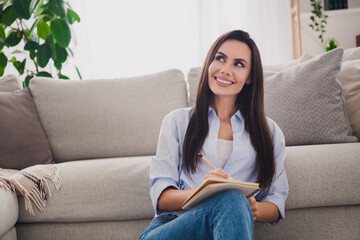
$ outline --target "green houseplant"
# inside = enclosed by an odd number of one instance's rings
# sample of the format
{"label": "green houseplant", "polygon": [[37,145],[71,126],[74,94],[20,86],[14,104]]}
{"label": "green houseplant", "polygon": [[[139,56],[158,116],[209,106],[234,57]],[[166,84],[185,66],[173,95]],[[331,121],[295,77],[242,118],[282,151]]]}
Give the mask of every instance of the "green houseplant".
{"label": "green houseplant", "polygon": [[336,40],[332,38],[328,39],[324,42],[324,36],[326,32],[325,27],[326,27],[328,15],[323,14],[322,8],[323,9],[321,0],[310,0],[310,4],[312,8],[311,12],[310,19],[312,23],[308,25],[316,32],[318,32],[318,37],[325,50],[328,51],[337,48],[338,44]]}
{"label": "green houseplant", "polygon": [[[74,55],[69,47],[71,36],[70,26],[76,22],[80,22],[80,18],[76,12],[72,9],[69,3],[63,0],[0,0],[0,76],[4,75],[6,67],[11,63],[23,78],[23,86],[28,87],[31,79],[35,76],[43,76],[64,79],[68,79],[68,77],[62,74],[63,67],[69,57]],[[75,66],[77,72],[80,78],[82,78],[77,67]]]}

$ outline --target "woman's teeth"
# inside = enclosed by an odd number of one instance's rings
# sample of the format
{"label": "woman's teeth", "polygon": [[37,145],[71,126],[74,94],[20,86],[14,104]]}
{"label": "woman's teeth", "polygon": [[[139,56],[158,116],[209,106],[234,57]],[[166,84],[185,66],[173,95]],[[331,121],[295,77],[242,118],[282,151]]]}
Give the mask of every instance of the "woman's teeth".
{"label": "woman's teeth", "polygon": [[221,82],[219,83],[230,84],[228,85],[232,84],[232,82],[220,79],[220,78],[215,77],[216,81]]}

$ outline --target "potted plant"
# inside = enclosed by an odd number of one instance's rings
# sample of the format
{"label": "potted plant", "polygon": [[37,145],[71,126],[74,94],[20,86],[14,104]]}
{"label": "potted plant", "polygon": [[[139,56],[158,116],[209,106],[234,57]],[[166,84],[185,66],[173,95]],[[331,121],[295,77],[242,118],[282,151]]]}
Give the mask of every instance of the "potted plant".
{"label": "potted plant", "polygon": [[321,0],[310,0],[310,4],[312,8],[310,19],[312,23],[308,25],[316,32],[318,32],[318,37],[323,47],[326,51],[329,51],[335,48],[337,48],[338,44],[336,40],[332,38],[326,39],[325,44],[324,41],[324,36],[326,32],[325,27],[327,23],[327,21],[328,15],[323,14],[322,8],[323,9],[322,5]]}
{"label": "potted plant", "polygon": [[[0,0],[0,76],[4,75],[6,67],[11,63],[23,78],[23,86],[28,87],[31,79],[35,76],[43,76],[64,79],[70,79],[62,73],[63,67],[69,57],[74,55],[69,46],[72,37],[70,29],[71,25],[76,22],[80,22],[80,18],[76,12],[72,9],[69,3],[63,0]],[[77,72],[81,80],[80,72],[77,67],[75,66]]]}

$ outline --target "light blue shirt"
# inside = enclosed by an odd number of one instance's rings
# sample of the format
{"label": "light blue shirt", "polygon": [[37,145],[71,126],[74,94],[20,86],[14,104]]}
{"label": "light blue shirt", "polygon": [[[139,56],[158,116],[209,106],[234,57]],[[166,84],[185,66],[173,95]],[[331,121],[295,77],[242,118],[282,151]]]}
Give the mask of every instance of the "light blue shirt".
{"label": "light blue shirt", "polygon": [[[164,190],[171,186],[177,189],[184,190],[199,187],[203,181],[203,178],[212,168],[204,162],[200,162],[197,166],[196,172],[190,176],[183,168],[182,155],[183,142],[187,128],[193,109],[193,107],[174,110],[163,119],[158,142],[156,156],[152,158],[150,165],[150,180],[151,182],[150,195],[156,216],[163,214],[157,207],[159,197]],[[253,182],[257,181],[256,152],[251,143],[249,135],[245,130],[244,119],[239,110],[231,118],[231,123],[233,134],[233,151],[228,161],[222,169],[235,179],[240,181]],[[284,168],[285,152],[285,140],[282,131],[275,122],[267,117],[268,124],[273,137],[276,166],[275,179],[272,184],[270,190],[266,196],[260,191],[255,197],[257,201],[268,201],[273,203],[278,207],[280,214],[280,218],[272,224],[275,224],[285,217],[285,203],[288,193],[288,185],[287,176]],[[214,110],[209,107],[208,119],[209,121],[209,130],[208,135],[203,145],[201,153],[218,168],[221,168],[218,158],[217,151],[217,142],[220,122]],[[171,213],[178,215],[184,214],[185,210]]]}

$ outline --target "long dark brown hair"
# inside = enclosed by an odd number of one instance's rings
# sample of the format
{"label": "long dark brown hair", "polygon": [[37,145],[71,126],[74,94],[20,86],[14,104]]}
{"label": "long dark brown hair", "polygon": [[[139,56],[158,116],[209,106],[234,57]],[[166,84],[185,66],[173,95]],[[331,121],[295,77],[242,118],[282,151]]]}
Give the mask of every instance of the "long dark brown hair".
{"label": "long dark brown hair", "polygon": [[264,190],[268,191],[274,178],[275,171],[274,146],[264,111],[264,98],[263,73],[261,59],[259,51],[255,43],[250,37],[248,33],[240,30],[235,30],[224,34],[217,39],[210,49],[208,53],[201,71],[198,88],[195,106],[187,128],[183,146],[183,166],[187,173],[195,173],[199,159],[197,155],[200,151],[203,145],[209,131],[208,112],[210,104],[213,98],[213,94],[208,85],[208,70],[210,65],[214,59],[216,53],[225,40],[233,39],[247,44],[251,51],[251,70],[250,74],[251,84],[244,84],[243,88],[237,96],[235,104],[237,109],[239,109],[245,120],[245,130],[249,133],[251,142],[256,152],[256,161],[258,169],[257,181]]}

